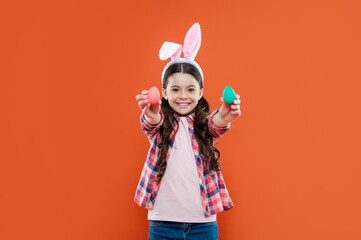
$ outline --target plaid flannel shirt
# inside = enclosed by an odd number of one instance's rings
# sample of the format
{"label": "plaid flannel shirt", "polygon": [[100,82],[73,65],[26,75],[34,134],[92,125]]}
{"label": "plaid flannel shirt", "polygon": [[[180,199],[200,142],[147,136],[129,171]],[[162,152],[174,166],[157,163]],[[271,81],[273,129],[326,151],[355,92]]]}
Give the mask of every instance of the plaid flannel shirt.
{"label": "plaid flannel shirt", "polygon": [[[192,147],[197,167],[202,205],[205,216],[209,216],[231,208],[233,207],[233,203],[230,197],[221,171],[208,171],[204,168],[204,164],[198,150],[198,143],[195,137],[193,125],[194,114],[188,117],[189,127],[189,133],[191,137]],[[161,111],[161,121],[157,124],[149,124],[142,113],[140,118],[142,129],[150,141],[150,147],[139,181],[134,198],[134,200],[140,207],[152,210],[154,205],[161,182],[155,182],[158,170],[156,164],[158,157],[160,135],[158,131],[164,120],[164,116]],[[225,127],[218,127],[212,122],[213,117],[218,111],[217,109],[208,116],[208,127],[213,137],[213,142],[215,143],[220,139],[222,135],[230,129],[230,124]],[[169,160],[170,151],[173,146],[176,129],[174,129],[170,135],[171,142],[166,156],[166,160]],[[179,121],[179,116],[175,115],[173,124],[174,128],[178,127],[175,121]]]}

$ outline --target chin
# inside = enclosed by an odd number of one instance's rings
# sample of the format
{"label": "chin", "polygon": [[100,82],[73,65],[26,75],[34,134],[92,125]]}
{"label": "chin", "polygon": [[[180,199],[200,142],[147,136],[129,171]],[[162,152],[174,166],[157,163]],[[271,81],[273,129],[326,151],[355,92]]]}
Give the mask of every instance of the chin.
{"label": "chin", "polygon": [[191,114],[194,110],[195,109],[190,109],[192,110],[182,111],[176,111],[179,115],[184,116]]}

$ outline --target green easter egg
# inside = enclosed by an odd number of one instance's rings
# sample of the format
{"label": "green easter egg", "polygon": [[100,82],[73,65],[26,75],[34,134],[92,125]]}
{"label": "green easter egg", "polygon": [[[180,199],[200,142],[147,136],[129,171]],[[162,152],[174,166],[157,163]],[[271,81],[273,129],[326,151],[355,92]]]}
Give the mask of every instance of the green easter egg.
{"label": "green easter egg", "polygon": [[225,103],[229,104],[233,104],[233,102],[236,98],[236,96],[235,92],[231,87],[227,86],[224,88],[223,95],[223,99]]}

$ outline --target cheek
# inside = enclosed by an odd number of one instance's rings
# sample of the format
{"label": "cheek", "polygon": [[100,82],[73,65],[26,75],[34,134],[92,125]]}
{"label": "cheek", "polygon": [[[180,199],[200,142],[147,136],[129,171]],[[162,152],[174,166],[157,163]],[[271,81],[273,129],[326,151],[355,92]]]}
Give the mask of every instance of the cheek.
{"label": "cheek", "polygon": [[168,100],[171,101],[175,101],[177,99],[177,95],[173,93],[174,94],[169,94],[168,96]]}
{"label": "cheek", "polygon": [[194,99],[195,97],[198,101],[202,96],[202,93],[201,92],[197,92],[194,96]]}
{"label": "cheek", "polygon": [[170,98],[173,97],[177,95],[176,92],[169,91],[168,93],[167,93]]}

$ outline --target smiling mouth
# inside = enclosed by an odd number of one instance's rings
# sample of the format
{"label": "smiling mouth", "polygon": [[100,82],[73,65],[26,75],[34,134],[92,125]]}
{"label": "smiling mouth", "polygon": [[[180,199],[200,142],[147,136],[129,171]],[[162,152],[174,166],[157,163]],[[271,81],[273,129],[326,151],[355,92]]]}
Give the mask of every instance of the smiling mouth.
{"label": "smiling mouth", "polygon": [[191,104],[189,103],[177,103],[177,105],[181,108],[185,108],[189,106]]}

